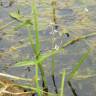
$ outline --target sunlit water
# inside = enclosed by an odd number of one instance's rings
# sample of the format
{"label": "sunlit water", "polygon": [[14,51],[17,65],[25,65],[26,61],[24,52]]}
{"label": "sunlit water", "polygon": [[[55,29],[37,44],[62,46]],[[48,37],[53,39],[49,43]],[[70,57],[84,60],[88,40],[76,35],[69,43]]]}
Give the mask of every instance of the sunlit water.
{"label": "sunlit water", "polygon": [[[54,43],[54,47],[60,47],[65,43],[70,40],[76,38],[74,37],[85,35],[96,31],[96,1],[94,0],[60,0],[56,3],[58,4],[56,13],[57,17],[58,30],[56,31],[54,35],[52,35],[52,27],[51,23],[52,18],[51,15],[52,9],[49,2],[46,2],[47,5],[38,5],[40,16],[39,15],[40,27],[40,40],[42,45],[41,48],[42,51],[45,52],[45,50],[48,50],[52,48],[52,42],[51,42],[53,38],[55,39]],[[92,48],[92,52],[90,54],[88,58],[80,68],[79,72],[78,73],[81,77],[81,78],[74,77],[72,81],[74,88],[75,86],[76,91],[78,94],[78,96],[95,96],[96,92],[96,78],[95,76],[91,76],[84,78],[83,79],[82,76],[86,76],[96,74],[95,69],[96,71],[96,57],[95,59],[96,53],[96,36],[83,40],[82,40],[76,43],[65,48],[65,51],[55,56],[55,67],[56,83],[58,87],[59,90],[60,86],[60,81],[61,79],[60,74],[65,68],[68,74],[72,69],[76,65],[83,53],[86,52],[89,47]],[[35,67],[30,67],[30,73],[27,68],[28,67],[16,68],[10,68],[10,65],[14,64],[18,61],[20,61],[26,59],[33,59],[34,55],[30,45],[28,42],[28,34],[27,29],[23,28],[17,31],[13,31],[13,27],[20,23],[16,21],[15,22],[8,26],[0,30],[0,72],[7,73],[9,74],[23,77],[34,78],[35,74]],[[19,8],[20,12],[24,15],[28,15],[31,11],[31,6],[27,5],[22,1],[23,2],[16,3],[16,2],[10,7],[5,8],[4,7],[0,7],[0,27],[1,27],[8,23],[14,21],[12,20],[14,19],[10,18],[9,13],[12,12],[17,11]],[[44,67],[45,73],[48,80],[49,88],[50,89],[55,90],[52,88],[54,88],[51,81],[52,81],[50,76],[51,72],[51,58],[50,58],[45,62]],[[66,82],[65,87],[65,96],[73,96]],[[64,35],[64,31],[69,33],[69,38],[65,33]],[[5,7],[8,5],[9,4],[5,3]]]}

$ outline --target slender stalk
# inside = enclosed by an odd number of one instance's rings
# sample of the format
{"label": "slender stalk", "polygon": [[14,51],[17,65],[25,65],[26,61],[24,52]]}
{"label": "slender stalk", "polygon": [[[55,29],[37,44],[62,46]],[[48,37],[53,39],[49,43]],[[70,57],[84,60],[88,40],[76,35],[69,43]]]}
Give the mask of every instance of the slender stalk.
{"label": "slender stalk", "polygon": [[36,1],[32,0],[32,7],[33,5],[32,9],[33,13],[33,17],[34,19],[33,18],[34,24],[34,28],[36,35],[36,54],[39,55],[40,51],[40,47],[39,34],[38,22],[38,18],[37,9],[35,3],[35,2]]}
{"label": "slender stalk", "polygon": [[[55,67],[55,58],[54,60],[55,56],[56,55],[52,55],[52,74],[51,72],[52,76],[54,75]],[[52,36],[52,47],[54,50],[55,44],[54,37],[55,39],[54,35],[54,33]],[[52,26],[52,32],[53,34],[54,32],[54,26]]]}
{"label": "slender stalk", "polygon": [[52,8],[52,20],[55,25],[56,26],[54,26],[56,30],[57,28],[56,23],[57,25],[57,21],[56,18],[57,20],[56,15],[56,0],[54,0],[51,2]]}
{"label": "slender stalk", "polygon": [[[51,2],[52,8],[52,21],[54,25],[52,27],[52,34],[53,32],[52,39],[52,48],[56,47],[55,46],[55,42],[54,37],[55,39],[54,34],[54,30],[57,30],[56,23],[57,23],[56,20],[56,1],[54,0]],[[52,74],[51,72],[52,79],[54,86],[56,94],[58,94],[57,85],[56,87],[55,78],[55,72],[54,74],[55,70],[55,55],[52,55]]]}
{"label": "slender stalk", "polygon": [[[37,9],[35,4],[35,0],[32,0],[32,7],[33,19],[33,23],[36,36],[36,55],[35,53],[36,57],[36,59],[37,61],[40,57],[40,47],[39,34],[38,21],[38,14]],[[39,63],[40,64],[36,64],[36,76],[38,79],[38,66],[39,68],[41,73],[42,79],[44,83],[44,87],[47,88],[47,83],[46,79],[42,65]],[[39,87],[39,85],[38,81],[36,81],[37,87]],[[38,92],[39,93],[39,89]],[[39,94],[39,95],[40,95],[41,94]]]}
{"label": "slender stalk", "polygon": [[28,34],[29,40],[31,44],[31,48],[32,48],[35,54],[36,54],[35,46],[34,45],[34,41],[32,35],[32,31],[30,27],[31,27],[33,26],[28,26],[27,30],[28,28]]}
{"label": "slender stalk", "polygon": [[[39,36],[38,23],[38,18],[37,11],[36,7],[35,2],[36,1],[32,0],[32,5],[33,19],[33,23],[36,36],[36,55],[35,53],[36,57],[36,60],[38,60],[40,51],[40,47]],[[36,84],[37,88],[38,96],[41,96],[41,93],[39,89],[40,89],[38,79],[39,75],[38,77],[38,65],[36,63]]]}
{"label": "slender stalk", "polygon": [[[55,41],[54,40],[54,33],[55,27],[54,26],[56,23],[56,10],[55,9],[56,5],[56,1],[52,0],[51,4],[52,6],[52,21],[54,24],[52,27],[52,34],[53,32],[52,37],[52,48],[54,48]],[[52,76],[54,76],[54,69],[55,65],[54,67],[55,62],[54,59],[54,55],[52,55]]]}
{"label": "slender stalk", "polygon": [[61,89],[60,96],[65,96],[64,93],[64,84],[66,72],[65,70],[62,74],[61,87]]}
{"label": "slender stalk", "polygon": [[36,83],[38,96],[41,96],[40,87],[39,88],[38,76],[39,78],[38,73],[38,65],[36,63]]}

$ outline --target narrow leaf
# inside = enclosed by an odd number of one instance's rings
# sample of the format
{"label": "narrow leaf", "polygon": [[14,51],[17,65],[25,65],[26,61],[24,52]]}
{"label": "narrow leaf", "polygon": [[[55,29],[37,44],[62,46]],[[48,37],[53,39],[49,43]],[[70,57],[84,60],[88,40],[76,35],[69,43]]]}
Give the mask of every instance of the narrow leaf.
{"label": "narrow leaf", "polygon": [[31,77],[30,79],[28,78],[24,78],[20,77],[7,74],[1,73],[0,72],[0,76],[8,77],[13,79],[20,80],[28,81],[32,82],[32,81]]}
{"label": "narrow leaf", "polygon": [[19,62],[12,66],[10,67],[19,67],[26,66],[30,66],[31,64],[31,66],[36,64],[36,61],[34,60],[35,61],[31,60],[26,60]]}
{"label": "narrow leaf", "polygon": [[60,96],[64,96],[64,84],[66,72],[65,70],[62,74],[61,87],[61,89]]}
{"label": "narrow leaf", "polygon": [[85,52],[81,58],[72,71],[68,77],[68,81],[70,81],[74,76],[79,69],[80,67],[88,57],[90,52],[90,48],[87,52]]}
{"label": "narrow leaf", "polygon": [[57,51],[55,50],[53,51],[51,51],[44,54],[42,54],[38,60],[27,60],[19,62],[12,66],[13,67],[18,67],[29,66],[32,65],[30,66],[38,64],[44,61],[49,57],[57,53],[58,53],[58,49]]}
{"label": "narrow leaf", "polygon": [[9,15],[10,17],[18,21],[21,21],[24,16],[23,16],[20,14],[16,12],[11,12]]}

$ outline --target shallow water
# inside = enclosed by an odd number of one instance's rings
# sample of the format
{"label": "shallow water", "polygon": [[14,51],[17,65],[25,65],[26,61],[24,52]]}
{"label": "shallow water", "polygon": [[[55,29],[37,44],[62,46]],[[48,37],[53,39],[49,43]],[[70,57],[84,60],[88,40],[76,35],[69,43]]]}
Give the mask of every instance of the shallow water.
{"label": "shallow water", "polygon": [[[41,50],[43,51],[51,49],[52,43],[52,38],[56,38],[54,46],[55,45],[61,46],[68,41],[75,38],[76,36],[80,36],[88,34],[96,31],[96,1],[94,0],[87,0],[89,1],[83,0],[60,0],[56,3],[58,3],[56,15],[57,15],[57,18],[58,30],[53,37],[51,33],[52,31],[51,25],[50,25],[52,17],[50,15],[52,9],[49,2],[46,2],[47,6],[43,5],[38,5],[40,16],[39,20],[40,22],[40,40],[42,45]],[[31,69],[30,73],[27,69],[27,67],[17,68],[10,68],[10,65],[14,64],[18,61],[24,60],[25,59],[30,59],[34,58],[33,50],[32,50],[27,38],[28,34],[27,29],[23,28],[17,31],[13,31],[13,28],[20,22],[14,21],[11,17],[10,19],[9,13],[12,12],[17,11],[18,8],[22,14],[26,15],[30,14],[31,10],[31,7],[21,2],[15,2],[12,6],[5,8],[1,6],[0,9],[0,72],[4,72],[10,74],[23,77],[27,77],[29,78],[34,77],[35,73],[35,68],[33,67],[29,68]],[[66,69],[68,73],[71,72],[72,68],[76,65],[83,53],[86,52],[89,47],[93,49],[88,58],[80,68],[78,74],[84,76],[95,74],[96,74],[95,69],[96,71],[96,58],[95,60],[96,52],[96,36],[92,36],[94,37],[87,38],[86,40],[82,40],[76,43],[65,48],[64,54],[62,51],[59,55],[56,55],[55,60],[55,68],[56,80],[58,88],[60,88],[60,74],[64,68],[65,69]],[[86,78],[82,78],[79,80],[75,76],[72,82],[73,86],[75,87],[76,91],[78,94],[78,96],[95,96],[96,92],[96,77],[94,76],[95,77]],[[54,91],[51,80],[50,76],[51,72],[51,58],[50,58],[45,62],[44,67],[45,72],[47,79],[48,77],[48,82],[50,90]],[[66,83],[65,86],[65,96],[72,96],[70,89]],[[1,27],[6,24],[13,21],[16,23],[13,23],[4,28]],[[66,31],[70,34],[68,38],[66,34],[61,35]]]}

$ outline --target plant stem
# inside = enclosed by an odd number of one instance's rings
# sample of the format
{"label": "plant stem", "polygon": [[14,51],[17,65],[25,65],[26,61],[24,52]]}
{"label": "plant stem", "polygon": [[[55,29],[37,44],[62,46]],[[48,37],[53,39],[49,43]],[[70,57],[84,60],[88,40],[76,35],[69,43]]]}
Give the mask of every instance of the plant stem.
{"label": "plant stem", "polygon": [[62,74],[61,87],[61,89],[60,96],[65,96],[64,93],[64,84],[66,72],[65,70]]}
{"label": "plant stem", "polygon": [[[36,57],[36,59],[37,61],[40,57],[40,47],[39,34],[38,20],[38,14],[37,9],[35,4],[35,0],[32,0],[32,7],[33,17],[34,23],[33,23],[36,36],[36,55],[35,53]],[[46,79],[42,65],[39,63],[40,64],[36,65],[36,71],[37,69],[36,73],[36,77],[38,77],[38,66],[39,68],[41,73],[42,79],[44,83],[44,87],[47,88],[47,83]],[[40,84],[37,82],[36,82],[38,87],[38,85]]]}

